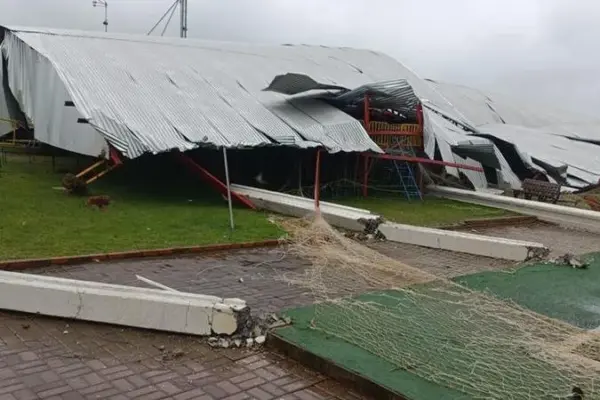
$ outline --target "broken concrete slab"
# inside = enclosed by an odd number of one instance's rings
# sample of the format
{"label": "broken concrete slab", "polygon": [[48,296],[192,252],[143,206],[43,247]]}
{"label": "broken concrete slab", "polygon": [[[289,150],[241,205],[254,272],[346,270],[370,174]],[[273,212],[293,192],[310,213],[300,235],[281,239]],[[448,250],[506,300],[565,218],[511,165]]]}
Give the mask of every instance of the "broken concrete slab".
{"label": "broken concrete slab", "polygon": [[230,334],[236,331],[241,323],[245,324],[250,314],[250,310],[241,299],[223,299],[218,297],[179,292],[125,286],[10,272],[0,270],[0,309],[53,316],[157,330],[197,335]]}
{"label": "broken concrete slab", "polygon": [[[314,212],[314,200],[311,198],[305,198],[252,187],[233,184],[230,189],[242,195],[248,197],[258,208],[289,216],[300,217],[304,217]],[[328,223],[339,228],[361,232],[367,230],[374,230],[381,220],[380,216],[372,213],[367,210],[335,204],[327,202],[320,202],[320,210],[323,217]]]}
{"label": "broken concrete slab", "polygon": [[479,235],[469,233],[421,227],[386,222],[379,226],[379,232],[389,241],[415,245],[432,248],[496,258],[517,261],[523,261],[531,259],[544,257],[548,255],[549,249],[540,243],[520,241],[516,240]]}

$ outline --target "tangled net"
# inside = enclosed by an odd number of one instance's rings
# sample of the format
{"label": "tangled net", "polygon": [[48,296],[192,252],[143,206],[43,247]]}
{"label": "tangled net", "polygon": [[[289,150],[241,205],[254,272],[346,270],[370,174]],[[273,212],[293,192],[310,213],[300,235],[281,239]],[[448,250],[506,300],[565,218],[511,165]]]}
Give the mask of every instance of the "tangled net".
{"label": "tangled net", "polygon": [[288,220],[280,222],[292,238],[289,253],[310,260],[312,267],[303,273],[284,276],[287,282],[311,289],[317,299],[312,327],[344,340],[426,380],[457,390],[474,398],[499,399],[566,399],[575,387],[582,389],[586,399],[600,399],[600,335],[544,316],[484,293],[472,290],[394,260],[349,239],[333,229],[321,218],[313,220]]}

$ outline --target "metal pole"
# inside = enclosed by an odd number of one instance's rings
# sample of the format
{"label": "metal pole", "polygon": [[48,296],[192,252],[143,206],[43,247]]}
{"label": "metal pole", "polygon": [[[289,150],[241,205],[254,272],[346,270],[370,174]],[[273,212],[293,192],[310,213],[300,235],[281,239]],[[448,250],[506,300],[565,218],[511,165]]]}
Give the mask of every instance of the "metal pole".
{"label": "metal pole", "polygon": [[[362,191],[365,198],[368,196],[368,186],[369,164],[369,158],[367,153],[363,153],[364,164],[363,169],[363,184]],[[370,102],[368,92],[364,97],[364,126],[367,133],[370,137]]]}
{"label": "metal pole", "polygon": [[105,14],[105,19],[103,25],[104,23],[105,29],[105,33],[107,33],[108,29],[108,3],[106,2],[104,2]]}
{"label": "metal pole", "polygon": [[105,10],[105,17],[103,23],[105,30],[105,34],[108,30],[108,4],[106,0],[92,0],[92,3],[93,7],[103,6]]}
{"label": "metal pole", "polygon": [[187,36],[187,0],[180,0],[180,37],[182,38],[186,38]]}
{"label": "metal pole", "polygon": [[227,151],[225,147],[223,147],[223,154],[224,160],[225,172],[227,191],[227,196],[229,211],[230,220],[230,224],[231,230],[234,230],[234,222],[232,206],[232,201],[230,184],[229,173],[227,154]]}
{"label": "metal pole", "polygon": [[170,292],[178,293],[179,291],[162,284],[139,275],[135,275],[137,279],[150,285]]}
{"label": "metal pole", "polygon": [[315,212],[318,216],[320,213],[320,168],[321,168],[320,164],[321,149],[317,150],[315,169],[315,173],[314,202]]}

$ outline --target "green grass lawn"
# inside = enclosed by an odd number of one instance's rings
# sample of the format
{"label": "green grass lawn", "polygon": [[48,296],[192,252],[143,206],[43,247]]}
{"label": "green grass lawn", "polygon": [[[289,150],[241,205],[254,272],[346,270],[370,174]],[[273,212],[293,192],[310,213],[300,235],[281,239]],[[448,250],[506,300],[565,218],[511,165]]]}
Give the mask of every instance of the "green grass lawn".
{"label": "green grass lawn", "polygon": [[64,191],[53,189],[60,186],[66,169],[77,170],[68,159],[59,159],[60,172],[53,172],[49,158],[37,157],[32,163],[27,156],[11,156],[0,172],[0,260],[75,255],[108,252],[249,241],[279,238],[282,233],[279,228],[267,221],[266,214],[240,208],[234,208],[236,231],[230,232],[227,203],[209,187],[177,165],[160,165],[142,162],[111,172],[91,186],[92,195],[110,195],[113,201],[105,212],[85,206],[86,198],[69,196]]}
{"label": "green grass lawn", "polygon": [[367,209],[375,213],[380,214],[389,221],[411,225],[435,227],[452,225],[470,219],[492,218],[515,215],[505,210],[497,209],[429,196],[422,201],[415,200],[409,201],[401,197],[372,197],[366,198],[360,198],[350,198],[335,200],[337,203],[355,207]]}

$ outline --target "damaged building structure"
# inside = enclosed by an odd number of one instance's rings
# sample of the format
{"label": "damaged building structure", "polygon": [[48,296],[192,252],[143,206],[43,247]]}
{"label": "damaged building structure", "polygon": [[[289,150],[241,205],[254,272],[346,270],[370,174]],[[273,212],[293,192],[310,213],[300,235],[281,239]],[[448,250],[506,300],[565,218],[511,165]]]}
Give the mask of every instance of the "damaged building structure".
{"label": "damaged building structure", "polygon": [[600,122],[589,118],[525,107],[506,99],[461,86],[423,79],[399,62],[384,54],[368,50],[300,45],[262,45],[47,29],[10,27],[1,28],[0,136],[10,133],[15,128],[8,120],[18,121],[32,128],[36,141],[79,154],[125,160],[151,154],[207,148],[245,149],[283,146],[302,150],[322,148],[331,153],[357,153],[378,156],[389,152],[373,136],[369,128],[369,100],[382,109],[390,110],[409,124],[418,125],[422,140],[414,154],[393,155],[397,161],[440,165],[448,175],[466,178],[475,189],[506,185],[517,190],[525,179],[539,171],[550,180],[576,189],[600,180]]}

